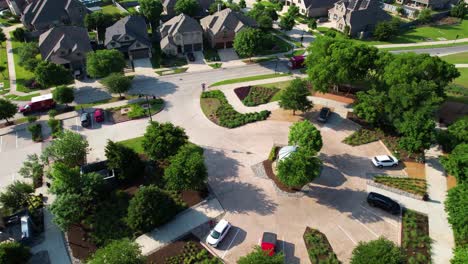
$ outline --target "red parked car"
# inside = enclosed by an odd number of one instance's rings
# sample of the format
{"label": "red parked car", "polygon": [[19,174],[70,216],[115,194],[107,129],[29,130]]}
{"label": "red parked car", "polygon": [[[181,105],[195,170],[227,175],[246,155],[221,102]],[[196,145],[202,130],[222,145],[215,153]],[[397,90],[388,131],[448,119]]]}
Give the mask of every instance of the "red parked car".
{"label": "red parked car", "polygon": [[260,245],[262,250],[268,253],[269,256],[273,256],[276,252],[277,236],[276,234],[269,232],[264,232],[261,241],[261,245]]}
{"label": "red parked car", "polygon": [[102,109],[96,109],[93,114],[95,122],[100,123],[100,122],[104,122],[105,118],[104,117],[104,110]]}
{"label": "red parked car", "polygon": [[305,60],[306,56],[305,55],[301,55],[299,56],[295,56],[291,57],[288,63],[289,68],[293,69],[297,69],[305,67]]}

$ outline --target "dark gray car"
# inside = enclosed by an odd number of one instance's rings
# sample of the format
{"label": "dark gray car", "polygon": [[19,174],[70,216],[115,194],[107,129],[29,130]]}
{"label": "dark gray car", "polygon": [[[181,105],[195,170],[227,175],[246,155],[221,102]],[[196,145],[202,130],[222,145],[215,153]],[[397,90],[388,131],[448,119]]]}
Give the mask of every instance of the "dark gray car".
{"label": "dark gray car", "polygon": [[367,200],[368,204],[372,206],[378,207],[395,215],[399,214],[401,209],[399,204],[390,198],[380,194],[372,192],[371,191],[368,195]]}
{"label": "dark gray car", "polygon": [[89,113],[82,113],[80,117],[81,125],[81,126],[86,128],[90,126],[91,126],[91,117]]}

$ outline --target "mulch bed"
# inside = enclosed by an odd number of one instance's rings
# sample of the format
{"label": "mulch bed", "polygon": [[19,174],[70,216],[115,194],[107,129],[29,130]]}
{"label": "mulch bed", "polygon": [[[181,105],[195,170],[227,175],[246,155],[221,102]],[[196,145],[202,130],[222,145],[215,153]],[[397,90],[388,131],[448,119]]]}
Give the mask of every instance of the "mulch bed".
{"label": "mulch bed", "polygon": [[80,225],[72,225],[69,229],[67,233],[68,243],[71,249],[73,257],[84,260],[91,256],[97,249],[96,245],[91,242],[87,234],[90,230],[85,228]]}
{"label": "mulch bed", "polygon": [[241,87],[234,89],[235,94],[236,94],[241,101],[245,99],[248,95],[250,91],[251,87],[252,86],[243,86],[245,87]]}
{"label": "mulch bed", "polygon": [[265,169],[266,175],[267,173],[268,178],[270,178],[280,190],[285,191],[283,192],[294,193],[300,191],[302,187],[296,187],[292,188],[285,185],[278,179],[273,171],[273,167],[272,166],[273,162],[269,160],[266,160],[262,162]]}
{"label": "mulch bed", "polygon": [[162,248],[148,256],[146,262],[149,264],[164,264],[166,258],[173,257],[182,254],[184,246],[189,242],[195,242],[195,243],[200,250],[204,249],[202,248],[204,247],[199,244],[199,242],[198,238],[191,234],[188,235]]}
{"label": "mulch bed", "polygon": [[440,107],[436,114],[438,118],[440,123],[447,126],[453,123],[460,118],[464,117],[464,116],[468,115],[468,105],[459,102],[445,101]]}
{"label": "mulch bed", "polygon": [[194,191],[190,190],[184,191],[181,192],[181,196],[182,200],[186,203],[188,207],[191,207],[199,203],[205,199],[208,195],[209,193],[207,189],[200,191]]}
{"label": "mulch bed", "polygon": [[[321,261],[325,261],[329,259],[330,259],[330,253],[334,254],[334,251],[327,238],[326,235],[315,229],[309,228],[311,227],[306,227],[306,229],[303,235],[304,242],[306,246],[307,251],[312,250],[318,245],[313,245],[309,243],[306,239],[306,235],[309,234],[320,237],[321,243],[321,244],[325,246],[327,250],[325,251],[321,251],[322,255],[321,253],[317,258],[318,259],[313,259],[313,257],[309,255],[310,261],[313,263],[322,263]],[[323,263],[328,263],[329,262],[325,262]],[[336,259],[336,254],[335,257]]]}

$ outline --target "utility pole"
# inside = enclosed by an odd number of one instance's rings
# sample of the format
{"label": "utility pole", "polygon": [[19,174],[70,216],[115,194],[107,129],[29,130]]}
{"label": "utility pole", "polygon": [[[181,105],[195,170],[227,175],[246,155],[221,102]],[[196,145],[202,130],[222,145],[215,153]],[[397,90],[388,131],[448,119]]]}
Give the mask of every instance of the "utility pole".
{"label": "utility pole", "polygon": [[141,98],[143,96],[145,97],[147,105],[149,118],[150,120],[150,122],[152,122],[151,107],[150,103],[149,102],[148,95],[145,95],[139,94],[139,98]]}

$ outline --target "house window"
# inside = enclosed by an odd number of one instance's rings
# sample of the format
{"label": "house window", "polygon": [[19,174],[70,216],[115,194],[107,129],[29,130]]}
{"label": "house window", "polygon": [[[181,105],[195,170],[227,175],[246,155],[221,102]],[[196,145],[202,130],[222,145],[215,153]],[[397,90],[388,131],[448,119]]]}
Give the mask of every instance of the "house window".
{"label": "house window", "polygon": [[335,19],[336,21],[338,17],[335,13],[333,16],[334,21]]}
{"label": "house window", "polygon": [[343,24],[339,24],[338,28],[341,30],[342,28],[343,30]]}
{"label": "house window", "polygon": [[305,9],[301,9],[301,13],[304,14],[305,14]]}

